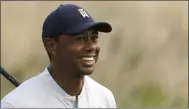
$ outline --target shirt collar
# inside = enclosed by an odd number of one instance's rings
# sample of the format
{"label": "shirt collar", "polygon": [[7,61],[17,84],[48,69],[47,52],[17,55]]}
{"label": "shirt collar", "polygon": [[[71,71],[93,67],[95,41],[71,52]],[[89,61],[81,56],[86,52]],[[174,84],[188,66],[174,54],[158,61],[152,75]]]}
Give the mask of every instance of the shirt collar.
{"label": "shirt collar", "polygon": [[[76,96],[72,96],[66,93],[56,82],[50,74],[47,67],[46,67],[43,73],[46,75],[49,81],[49,83],[48,83],[51,89],[55,91],[56,96],[66,99],[71,99],[69,100],[75,101],[76,100]],[[79,96],[79,97],[83,95],[85,92],[86,80],[84,76],[84,84],[81,92]]]}

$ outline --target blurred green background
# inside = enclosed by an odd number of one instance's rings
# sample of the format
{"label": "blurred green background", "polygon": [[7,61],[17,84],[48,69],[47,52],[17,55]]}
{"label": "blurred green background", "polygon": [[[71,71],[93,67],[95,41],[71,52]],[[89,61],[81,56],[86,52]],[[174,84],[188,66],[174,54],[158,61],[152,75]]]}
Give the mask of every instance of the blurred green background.
{"label": "blurred green background", "polygon": [[[95,72],[91,75],[95,80],[109,88],[114,93],[118,108],[137,107],[143,108],[148,107],[162,107],[166,108],[171,107],[187,107],[188,103],[188,5],[187,1],[95,1],[91,2],[87,1],[38,1],[15,1],[1,1],[1,65],[16,78],[21,82],[22,82],[42,72],[48,64],[48,57],[42,43],[41,36],[42,24],[47,15],[59,5],[66,3],[71,3],[79,5],[86,9],[97,21],[108,21],[113,27],[113,31],[109,34],[101,34],[100,40],[101,46],[101,54]],[[15,88],[11,83],[1,76],[1,99],[3,97]]]}

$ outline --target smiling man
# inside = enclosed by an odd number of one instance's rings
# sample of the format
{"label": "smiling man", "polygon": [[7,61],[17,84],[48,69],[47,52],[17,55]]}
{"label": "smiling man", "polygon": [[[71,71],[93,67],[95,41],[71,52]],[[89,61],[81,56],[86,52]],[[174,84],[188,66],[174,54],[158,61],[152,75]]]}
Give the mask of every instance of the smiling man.
{"label": "smiling man", "polygon": [[36,76],[26,81],[6,96],[5,96],[1,102],[1,107],[4,108],[116,108],[116,105],[114,97],[111,91],[94,80],[88,76],[93,73],[100,51],[100,47],[98,39],[99,37],[98,32],[111,32],[112,28],[111,25],[105,22],[97,22],[88,14],[86,10],[76,5],[67,4],[65,5],[60,5],[58,8],[48,15],[44,22],[43,26],[42,35],[42,39],[46,50],[50,60],[50,64],[43,72]]}

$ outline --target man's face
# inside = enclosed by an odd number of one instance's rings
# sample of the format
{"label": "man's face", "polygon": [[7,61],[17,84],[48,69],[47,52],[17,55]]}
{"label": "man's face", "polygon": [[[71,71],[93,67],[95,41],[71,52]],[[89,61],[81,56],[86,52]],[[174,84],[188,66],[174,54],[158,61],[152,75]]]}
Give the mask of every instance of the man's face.
{"label": "man's face", "polygon": [[91,30],[87,30],[79,34],[73,35],[61,35],[58,39],[57,45],[55,58],[57,63],[64,68],[70,69],[75,72],[78,72],[79,75],[89,75],[94,71],[95,65],[98,59],[98,56],[100,51],[100,47],[98,39],[98,33],[96,30],[90,29]]}

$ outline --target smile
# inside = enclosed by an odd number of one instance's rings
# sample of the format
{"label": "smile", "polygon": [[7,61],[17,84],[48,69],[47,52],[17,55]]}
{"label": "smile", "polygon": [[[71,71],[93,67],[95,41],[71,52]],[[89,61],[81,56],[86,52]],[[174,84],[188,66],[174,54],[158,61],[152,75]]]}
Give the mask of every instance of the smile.
{"label": "smile", "polygon": [[94,57],[83,57],[82,60],[87,61],[93,61],[94,59]]}
{"label": "smile", "polygon": [[81,58],[83,64],[87,66],[93,66],[95,63],[95,57],[93,56],[85,56]]}

